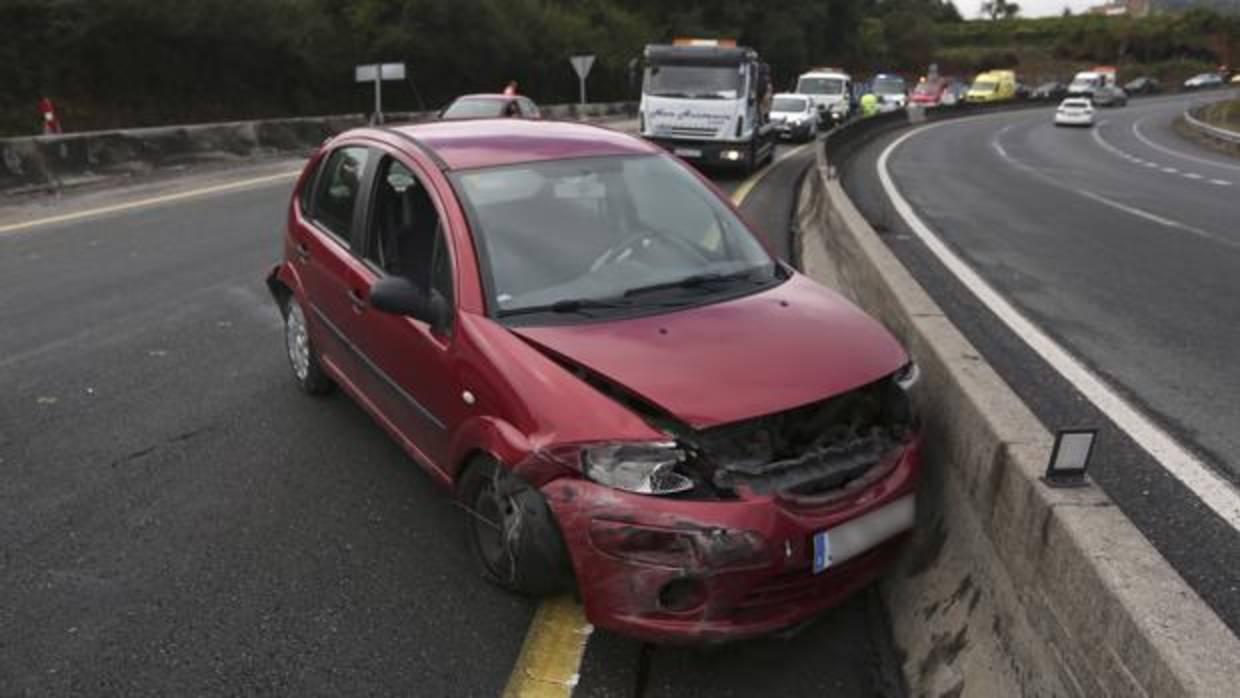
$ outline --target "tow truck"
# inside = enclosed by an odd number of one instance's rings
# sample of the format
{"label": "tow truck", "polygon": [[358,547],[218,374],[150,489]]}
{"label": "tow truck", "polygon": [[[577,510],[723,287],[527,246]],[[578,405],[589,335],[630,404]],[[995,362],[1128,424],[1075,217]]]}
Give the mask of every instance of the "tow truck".
{"label": "tow truck", "polygon": [[769,119],[772,94],[769,66],[759,60],[758,53],[752,48],[737,46],[735,40],[679,38],[671,44],[647,44],[644,53],[644,75],[639,115],[640,132],[642,136],[681,157],[702,165],[719,165],[739,167],[748,173],[773,158],[778,134]]}

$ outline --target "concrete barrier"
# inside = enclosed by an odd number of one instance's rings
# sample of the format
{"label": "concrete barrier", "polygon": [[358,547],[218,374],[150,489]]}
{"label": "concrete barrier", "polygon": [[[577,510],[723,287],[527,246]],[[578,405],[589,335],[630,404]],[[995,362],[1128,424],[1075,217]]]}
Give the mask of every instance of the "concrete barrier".
{"label": "concrete barrier", "polygon": [[834,132],[803,183],[797,215],[802,266],[808,274],[841,290],[891,329],[913,353],[923,372],[913,396],[927,427],[926,482],[920,493],[917,530],[900,564],[880,587],[903,659],[904,674],[915,696],[1235,696],[1240,685],[1240,643],[1099,488],[1049,489],[1040,480],[1050,456],[1052,436],[925,293],[852,204],[832,171],[832,161],[851,152],[867,137],[908,124],[908,118],[898,115]]}
{"label": "concrete barrier", "polygon": [[[52,190],[114,177],[146,173],[154,170],[201,162],[224,161],[282,153],[308,152],[330,136],[367,123],[365,113],[332,116],[277,119],[131,129],[0,139],[0,192],[17,192],[29,190]],[[595,120],[622,116],[633,112],[635,104],[621,102],[578,105],[549,105],[541,108],[546,119]],[[434,111],[387,114],[388,124],[419,122],[435,118]]]}

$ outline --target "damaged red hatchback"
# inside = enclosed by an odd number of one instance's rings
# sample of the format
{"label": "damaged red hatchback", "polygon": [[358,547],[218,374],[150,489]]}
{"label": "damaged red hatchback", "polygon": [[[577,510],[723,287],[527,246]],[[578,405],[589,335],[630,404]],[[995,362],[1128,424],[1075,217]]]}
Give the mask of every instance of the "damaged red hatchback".
{"label": "damaged red hatchback", "polygon": [[296,380],[310,394],[339,386],[368,411],[430,474],[454,489],[470,512],[468,539],[486,576],[508,588],[536,595],[577,589],[589,619],[600,627],[655,642],[712,642],[763,634],[805,621],[874,579],[892,558],[902,534],[912,526],[920,437],[907,395],[917,369],[887,330],[846,301],[772,258],[721,195],[689,167],[643,140],[588,125],[488,120],[353,130],[326,143],[304,169],[289,208],[284,260],[267,279],[285,318],[287,351]]}

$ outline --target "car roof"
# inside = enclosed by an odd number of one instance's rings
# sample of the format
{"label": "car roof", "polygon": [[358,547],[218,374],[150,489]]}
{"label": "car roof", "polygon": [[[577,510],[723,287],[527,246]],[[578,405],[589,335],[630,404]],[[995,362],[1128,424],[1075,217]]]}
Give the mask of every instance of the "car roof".
{"label": "car roof", "polygon": [[468,169],[581,157],[633,155],[659,153],[661,149],[639,138],[606,128],[574,122],[540,121],[506,118],[491,119],[472,119],[434,122],[396,127],[392,129],[416,140],[449,169]]}
{"label": "car roof", "polygon": [[777,93],[773,95],[773,99],[784,98],[809,99],[808,95],[803,94],[801,93],[785,92],[783,93]]}
{"label": "car roof", "polygon": [[460,95],[453,101],[466,100],[485,100],[508,101],[518,98],[514,95],[506,95],[498,93],[476,93],[474,94]]}

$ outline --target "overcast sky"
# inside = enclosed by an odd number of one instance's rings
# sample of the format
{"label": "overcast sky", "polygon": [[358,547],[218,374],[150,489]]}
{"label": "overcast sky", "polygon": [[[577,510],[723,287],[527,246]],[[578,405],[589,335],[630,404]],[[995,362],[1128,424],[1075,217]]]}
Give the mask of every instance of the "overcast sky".
{"label": "overcast sky", "polygon": [[[1021,16],[1028,17],[1048,16],[1061,14],[1065,6],[1070,7],[1074,14],[1078,14],[1090,7],[1098,4],[1102,4],[1103,0],[1014,0],[1021,6]],[[966,19],[973,19],[979,16],[981,0],[955,0],[957,8]]]}

